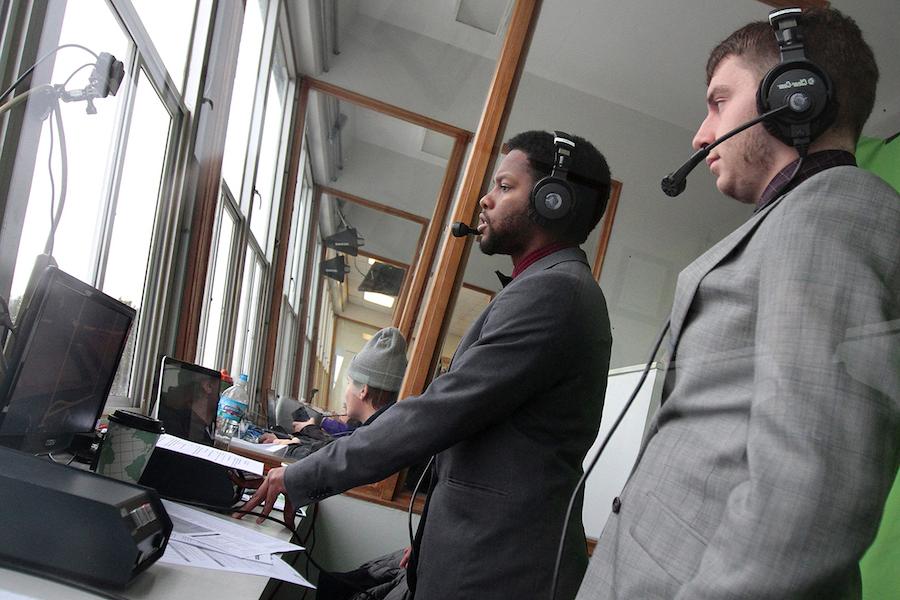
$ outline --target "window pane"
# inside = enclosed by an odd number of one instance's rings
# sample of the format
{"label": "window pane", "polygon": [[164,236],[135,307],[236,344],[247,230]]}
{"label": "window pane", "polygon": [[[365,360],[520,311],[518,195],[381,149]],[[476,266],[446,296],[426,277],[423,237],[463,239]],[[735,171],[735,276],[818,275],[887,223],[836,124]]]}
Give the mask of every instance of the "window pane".
{"label": "window pane", "polygon": [[294,372],[297,332],[296,315],[285,302],[282,307],[282,315],[279,326],[280,332],[277,342],[277,367],[274,375],[276,392],[280,395],[289,394],[289,387],[292,381]]}
{"label": "window pane", "polygon": [[280,163],[279,151],[282,146],[281,137],[284,109],[284,94],[287,81],[287,77],[282,50],[277,46],[270,75],[265,108],[262,137],[255,184],[258,195],[254,195],[250,221],[252,232],[259,244],[268,253],[268,234],[270,227],[272,204],[279,205],[276,187],[277,182],[276,175]]}
{"label": "window pane", "polygon": [[[140,313],[154,222],[164,167],[171,117],[153,88],[141,72],[138,81],[115,213],[112,219],[112,233],[104,277],[103,291],[134,308]],[[133,327],[119,369],[111,395],[126,395],[137,327]]]}
{"label": "window pane", "polygon": [[197,2],[193,0],[131,0],[144,26],[163,62],[178,89],[182,89],[185,69],[192,31]]}
{"label": "window pane", "polygon": [[261,299],[261,285],[264,273],[265,265],[254,249],[248,248],[245,261],[245,269],[241,289],[239,314],[235,337],[235,346],[232,364],[232,371],[235,375],[246,372],[249,376],[252,384],[255,374],[250,372],[253,365],[254,347],[257,334],[257,322],[258,310]]}
{"label": "window pane", "polygon": [[224,366],[218,360],[217,353],[226,295],[230,258],[232,250],[235,225],[234,218],[229,211],[223,208],[220,213],[221,222],[219,235],[217,240],[213,278],[210,287],[207,308],[206,328],[201,355],[201,364],[210,368],[218,369]]}
{"label": "window pane", "polygon": [[[65,208],[55,236],[54,255],[61,269],[86,282],[93,283],[93,274],[107,178],[107,166],[114,143],[115,127],[124,93],[95,100],[96,114],[86,114],[83,102],[60,103],[64,131],[67,143],[68,177]],[[51,188],[48,166],[50,118],[42,123],[43,130],[36,156],[27,210],[22,230],[11,293],[11,306],[15,309],[28,281],[36,256],[43,251],[50,230]],[[111,53],[121,60],[127,60],[129,42],[104,1],[95,0],[66,4],[59,44],[80,43],[98,53],[102,51]],[[60,85],[82,65],[93,62],[93,57],[81,50],[67,47],[56,54],[51,83]],[[59,136],[55,133],[53,166],[52,170],[55,183],[55,199],[60,194],[61,174]],[[86,67],[73,76],[66,87],[71,91],[87,86],[91,69]],[[126,79],[119,90],[124,91],[130,83]]]}
{"label": "window pane", "polygon": [[250,373],[253,361],[258,331],[258,325],[257,323],[261,298],[261,289],[262,275],[264,271],[264,265],[258,260],[254,260],[254,269],[249,306],[249,312],[246,323],[247,328],[246,332],[242,365],[242,372],[255,376],[255,373]]}
{"label": "window pane", "polygon": [[264,20],[264,9],[262,2],[250,0],[246,6],[237,66],[232,95],[222,170],[222,175],[238,199],[240,199],[251,118],[256,87],[263,36]]}
{"label": "window pane", "polygon": [[306,337],[311,339],[313,334],[315,314],[315,307],[318,306],[318,298],[320,289],[324,286],[324,277],[320,275],[320,267],[319,262],[324,259],[322,241],[317,237],[316,241],[314,257],[315,262],[313,268],[313,279],[311,286],[309,297],[310,307],[307,312],[308,316],[306,326]]}
{"label": "window pane", "polygon": [[300,191],[297,195],[297,203],[295,207],[295,221],[293,227],[294,231],[292,235],[295,240],[291,253],[292,257],[288,294],[288,300],[294,310],[299,310],[300,306],[299,298],[302,287],[302,280],[304,273],[307,244],[312,228],[309,218],[311,207],[311,189],[308,185],[305,175],[301,180]]}

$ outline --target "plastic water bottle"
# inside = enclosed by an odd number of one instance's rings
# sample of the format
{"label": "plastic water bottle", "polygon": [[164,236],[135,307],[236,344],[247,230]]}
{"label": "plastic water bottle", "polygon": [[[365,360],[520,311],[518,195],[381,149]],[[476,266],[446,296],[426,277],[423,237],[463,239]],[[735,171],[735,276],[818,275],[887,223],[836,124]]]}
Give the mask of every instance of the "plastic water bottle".
{"label": "plastic water bottle", "polygon": [[249,396],[247,388],[248,375],[241,374],[237,383],[227,389],[221,394],[218,406],[216,424],[216,430],[217,436],[229,440],[238,434],[241,420],[246,412],[249,404]]}

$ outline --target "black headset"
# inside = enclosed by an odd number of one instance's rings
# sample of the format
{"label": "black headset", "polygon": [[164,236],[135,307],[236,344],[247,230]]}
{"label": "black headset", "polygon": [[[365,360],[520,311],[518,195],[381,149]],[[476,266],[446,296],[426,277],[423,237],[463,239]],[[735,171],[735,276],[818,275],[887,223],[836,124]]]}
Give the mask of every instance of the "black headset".
{"label": "black headset", "polygon": [[798,7],[770,11],[769,21],[775,31],[780,53],[780,63],[771,69],[763,78],[757,91],[757,105],[759,113],[763,114],[786,104],[789,108],[766,120],[763,124],[772,135],[786,144],[805,151],[809,144],[832,124],[836,116],[837,107],[831,82],[825,71],[806,57],[800,24],[802,11]]}
{"label": "black headset", "polygon": [[570,163],[575,146],[574,140],[567,133],[556,131],[554,137],[555,157],[550,175],[539,180],[532,189],[531,196],[531,202],[535,212],[542,218],[552,221],[563,219],[574,213],[576,201],[573,189],[567,178]]}

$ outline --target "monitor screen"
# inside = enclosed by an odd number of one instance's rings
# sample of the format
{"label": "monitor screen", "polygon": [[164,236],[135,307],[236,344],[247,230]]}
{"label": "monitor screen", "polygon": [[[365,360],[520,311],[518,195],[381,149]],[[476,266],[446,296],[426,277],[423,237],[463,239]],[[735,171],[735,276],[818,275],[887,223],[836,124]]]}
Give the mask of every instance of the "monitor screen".
{"label": "monitor screen", "polygon": [[15,336],[10,340],[6,356],[8,367],[0,387],[0,443],[27,451],[50,450],[66,447],[74,434],[91,432],[104,406],[115,376],[135,313],[133,309],[54,267],[49,267],[40,276],[31,299],[17,319]]}
{"label": "monitor screen", "polygon": [[221,375],[218,371],[164,356],[161,361],[158,381],[156,417],[162,421],[166,432],[178,437],[206,445],[213,445],[216,411],[219,398]]}

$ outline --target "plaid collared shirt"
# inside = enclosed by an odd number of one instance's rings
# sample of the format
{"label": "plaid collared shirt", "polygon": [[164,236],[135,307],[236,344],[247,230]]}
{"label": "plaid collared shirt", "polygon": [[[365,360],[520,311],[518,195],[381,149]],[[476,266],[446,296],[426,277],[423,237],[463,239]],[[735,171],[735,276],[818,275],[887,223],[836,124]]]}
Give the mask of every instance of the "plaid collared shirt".
{"label": "plaid collared shirt", "polygon": [[851,153],[843,150],[830,149],[812,153],[805,158],[799,172],[791,180],[791,175],[798,164],[799,158],[786,166],[771,180],[757,203],[755,212],[762,209],[775,199],[814,175],[830,168],[838,166],[856,166],[855,156]]}

